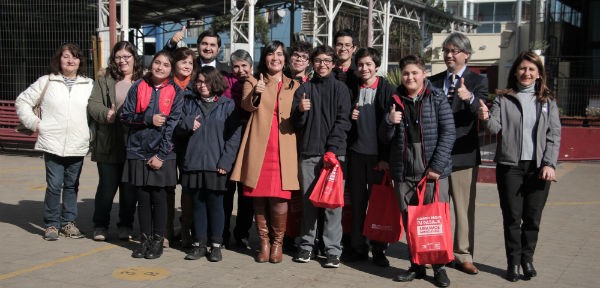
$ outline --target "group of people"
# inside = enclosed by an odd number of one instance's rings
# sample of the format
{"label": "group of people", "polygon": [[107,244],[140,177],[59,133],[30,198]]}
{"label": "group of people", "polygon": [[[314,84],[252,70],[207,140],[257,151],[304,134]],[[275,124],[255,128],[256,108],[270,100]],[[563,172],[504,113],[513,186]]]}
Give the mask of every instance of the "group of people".
{"label": "group of people", "polygon": [[[222,43],[218,34],[207,30],[198,36],[198,58],[193,50],[177,44],[183,39],[183,31],[176,33],[163,50],[155,54],[145,74],[133,44],[123,40],[114,46],[105,72],[95,82],[83,75],[85,59],[80,47],[70,42],[59,47],[51,61],[49,75],[41,77],[15,100],[21,123],[39,133],[36,148],[44,152],[47,185],[44,214],[45,240],[57,240],[60,234],[73,238],[84,237],[76,226],[78,180],[89,146],[99,174],[93,217],[95,241],[107,240],[113,198],[119,190],[119,239],[131,240],[136,202],[141,240],[131,257],[152,259],[160,257],[167,240],[173,241],[174,187],[181,184],[181,239],[183,246],[191,248],[184,259],[195,260],[205,257],[214,262],[222,261],[222,245],[228,246],[231,237],[229,224],[236,190],[239,209],[233,234],[236,243],[246,248],[253,215],[260,240],[255,262],[281,263],[288,220],[290,198],[302,197],[302,213],[295,262],[307,263],[319,253],[315,243],[321,243],[326,268],[337,268],[341,262],[366,261],[370,250],[375,266],[390,266],[385,254],[389,244],[366,239],[362,233],[371,187],[384,170],[390,173],[406,231],[409,205],[417,204],[416,185],[423,177],[438,185],[440,202],[453,200],[455,219],[453,267],[471,275],[479,272],[473,262],[476,185],[480,156],[477,124],[500,136],[496,154],[498,190],[503,217],[508,281],[518,281],[520,266],[524,277],[536,277],[533,259],[542,212],[555,174],[560,138],[560,126],[555,98],[548,88],[542,60],[535,53],[524,51],[516,58],[509,73],[508,90],[502,90],[487,108],[488,79],[470,71],[466,64],[473,53],[469,39],[461,33],[451,33],[442,44],[447,70],[428,79],[424,59],[416,54],[403,57],[399,62],[402,84],[397,88],[377,73],[382,60],[378,49],[360,48],[351,30],[341,30],[334,35],[335,47],[300,42],[287,49],[281,41],[272,41],[264,46],[255,72],[251,55],[242,49],[232,53],[229,67],[215,60]],[[347,181],[352,207],[352,223],[347,245],[342,245],[342,208],[316,208],[309,199],[321,169],[330,164],[330,158],[337,158]],[[425,277],[426,265],[415,264],[411,256],[411,266],[393,279],[404,282]],[[451,285],[443,264],[433,264],[434,283],[441,288]],[[425,203],[434,201],[434,184],[426,186]],[[42,118],[37,118],[31,109],[41,100]]]}

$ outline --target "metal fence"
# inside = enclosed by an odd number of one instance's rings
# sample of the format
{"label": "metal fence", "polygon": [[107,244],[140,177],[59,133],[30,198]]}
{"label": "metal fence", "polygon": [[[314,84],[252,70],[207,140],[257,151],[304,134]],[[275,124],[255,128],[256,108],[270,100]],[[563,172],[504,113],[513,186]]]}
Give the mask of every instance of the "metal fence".
{"label": "metal fence", "polygon": [[74,42],[79,44],[88,58],[86,62],[88,75],[93,77],[92,52],[92,38],[96,33],[98,17],[97,12],[97,0],[50,0],[46,1],[36,0],[0,0],[0,59],[1,63],[0,76],[0,100],[14,100],[26,88],[39,77],[45,74],[52,55],[56,48],[65,42]]}
{"label": "metal fence", "polygon": [[546,61],[546,66],[548,74],[548,83],[550,87],[556,94],[558,103],[562,116],[586,116],[586,109],[595,108],[600,107],[600,57],[581,57],[574,56],[570,57],[549,57]]}

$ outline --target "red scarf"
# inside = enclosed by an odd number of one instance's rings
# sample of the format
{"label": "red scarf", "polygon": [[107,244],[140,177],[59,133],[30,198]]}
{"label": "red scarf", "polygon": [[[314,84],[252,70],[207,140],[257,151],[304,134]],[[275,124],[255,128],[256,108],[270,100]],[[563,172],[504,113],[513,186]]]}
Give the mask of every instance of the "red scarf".
{"label": "red scarf", "polygon": [[186,77],[185,77],[182,79],[178,78],[180,77],[175,76],[174,79],[175,84],[176,84],[182,89],[180,90],[185,90],[189,83],[191,79],[191,75]]}
{"label": "red scarf", "polygon": [[167,116],[170,114],[172,104],[174,99],[176,95],[176,91],[174,86],[169,83],[169,78],[155,88],[156,87],[152,87],[145,79],[140,82],[137,90],[137,94],[136,113],[143,113],[148,107],[154,90],[159,91],[159,103],[158,105],[160,113]]}

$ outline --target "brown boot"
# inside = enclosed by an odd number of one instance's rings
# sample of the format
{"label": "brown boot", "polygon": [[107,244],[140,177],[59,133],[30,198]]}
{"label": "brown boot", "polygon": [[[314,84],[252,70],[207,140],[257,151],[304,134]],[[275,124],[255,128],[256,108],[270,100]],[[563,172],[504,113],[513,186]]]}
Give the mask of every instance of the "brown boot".
{"label": "brown boot", "polygon": [[256,262],[263,263],[269,261],[269,255],[271,248],[269,235],[269,231],[266,218],[265,199],[261,198],[256,198],[258,199],[254,199],[254,209],[257,231],[259,237],[260,243],[260,250],[255,259]]}
{"label": "brown boot", "polygon": [[[277,214],[275,209],[271,209],[270,214],[271,225],[273,233],[273,243],[271,247],[269,261],[272,263],[280,263],[282,260],[282,252],[283,240],[285,233],[287,221],[287,213]],[[278,205],[286,205],[287,207],[287,202],[275,204]],[[285,208],[284,211],[288,211]]]}

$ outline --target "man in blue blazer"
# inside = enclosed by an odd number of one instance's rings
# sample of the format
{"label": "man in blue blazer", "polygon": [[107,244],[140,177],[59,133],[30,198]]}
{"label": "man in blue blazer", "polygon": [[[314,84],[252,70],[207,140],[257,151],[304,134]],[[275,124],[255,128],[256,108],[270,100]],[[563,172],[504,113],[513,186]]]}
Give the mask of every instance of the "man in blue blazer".
{"label": "man in blue blazer", "polygon": [[477,124],[477,114],[479,107],[479,99],[486,100],[488,93],[488,78],[468,70],[467,63],[473,53],[469,39],[461,33],[456,32],[450,34],[442,43],[444,61],[448,69],[429,78],[434,86],[444,90],[448,98],[453,112],[456,129],[456,140],[453,147],[452,156],[453,169],[449,178],[450,186],[450,192],[453,202],[456,222],[454,240],[455,268],[469,274],[478,274],[478,269],[473,263],[476,185],[478,172],[478,166],[481,162]]}

